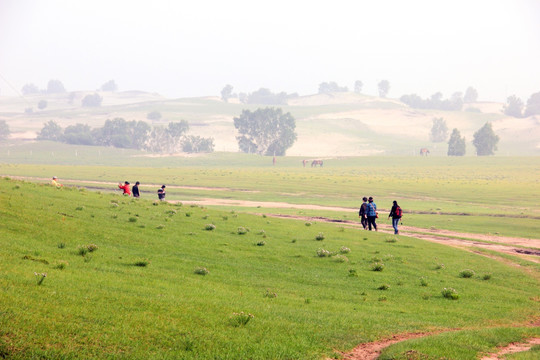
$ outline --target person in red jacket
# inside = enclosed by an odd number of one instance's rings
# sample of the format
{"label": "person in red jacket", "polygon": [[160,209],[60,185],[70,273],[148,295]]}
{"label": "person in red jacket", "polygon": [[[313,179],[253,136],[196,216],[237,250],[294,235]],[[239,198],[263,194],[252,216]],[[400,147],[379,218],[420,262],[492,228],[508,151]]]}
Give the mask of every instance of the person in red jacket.
{"label": "person in red jacket", "polygon": [[131,196],[130,184],[128,181],[124,181],[126,182],[122,185],[120,182],[118,185],[119,188],[123,190],[123,195]]}

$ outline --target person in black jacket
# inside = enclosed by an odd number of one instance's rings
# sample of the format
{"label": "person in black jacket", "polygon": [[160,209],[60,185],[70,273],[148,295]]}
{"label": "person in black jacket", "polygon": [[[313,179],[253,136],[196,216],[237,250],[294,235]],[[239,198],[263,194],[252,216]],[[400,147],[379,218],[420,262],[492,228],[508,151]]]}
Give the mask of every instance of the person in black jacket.
{"label": "person in black jacket", "polygon": [[392,222],[394,230],[394,234],[399,234],[398,227],[399,222],[402,217],[402,211],[400,207],[397,202],[398,201],[393,201],[393,205],[389,214],[388,218],[392,217]]}
{"label": "person in black jacket", "polygon": [[161,185],[163,186],[157,191],[158,195],[158,199],[161,201],[164,201],[165,199],[166,192],[165,191],[166,186],[165,185]]}
{"label": "person in black jacket", "polygon": [[367,215],[367,197],[363,197],[363,202],[359,210],[359,216],[361,219],[361,223],[365,231],[366,228],[367,229],[368,224]]}
{"label": "person in black jacket", "polygon": [[140,197],[139,188],[140,183],[138,180],[132,188],[132,196],[138,198]]}

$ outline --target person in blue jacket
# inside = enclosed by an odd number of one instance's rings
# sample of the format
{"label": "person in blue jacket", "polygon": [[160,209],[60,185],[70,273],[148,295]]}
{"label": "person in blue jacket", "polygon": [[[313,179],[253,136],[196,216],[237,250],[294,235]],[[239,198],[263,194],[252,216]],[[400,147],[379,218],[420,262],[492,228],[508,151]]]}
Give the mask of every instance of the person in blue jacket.
{"label": "person in blue jacket", "polygon": [[378,232],[377,228],[376,219],[378,214],[377,213],[377,207],[373,200],[373,197],[369,197],[367,207],[367,211],[368,227],[371,232],[373,226],[376,232],[377,230]]}

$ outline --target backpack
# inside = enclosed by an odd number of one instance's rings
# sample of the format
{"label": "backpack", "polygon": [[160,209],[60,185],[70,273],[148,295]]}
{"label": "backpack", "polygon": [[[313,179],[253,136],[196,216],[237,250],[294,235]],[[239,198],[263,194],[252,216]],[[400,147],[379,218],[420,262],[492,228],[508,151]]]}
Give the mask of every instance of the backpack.
{"label": "backpack", "polygon": [[397,217],[401,218],[402,216],[402,210],[400,206],[397,206],[396,210],[395,208],[395,213],[396,217]]}

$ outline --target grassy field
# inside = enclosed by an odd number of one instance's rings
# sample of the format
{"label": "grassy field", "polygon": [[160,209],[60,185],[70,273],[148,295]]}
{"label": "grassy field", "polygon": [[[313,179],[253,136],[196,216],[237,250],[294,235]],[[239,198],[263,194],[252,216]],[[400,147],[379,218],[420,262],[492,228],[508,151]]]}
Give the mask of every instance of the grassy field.
{"label": "grassy field", "polygon": [[[538,265],[529,262],[526,267],[513,267],[483,256],[411,238],[369,233],[332,224],[278,219],[243,212],[155,202],[149,194],[138,200],[105,191],[94,192],[74,187],[54,188],[50,185],[0,179],[0,258],[0,356],[10,359],[317,359],[340,356],[339,352],[353,348],[356,344],[407,332],[451,331],[390,347],[384,358],[404,359],[411,349],[430,358],[475,359],[481,353],[523,338],[540,334],[537,328],[515,327],[539,316]],[[309,187],[320,181],[325,186],[318,186],[322,204],[336,203],[339,189],[349,189],[365,176],[353,169],[355,160],[376,168],[379,159],[354,159],[349,170],[342,167],[318,169],[260,167],[223,169],[198,167],[137,169],[126,167],[66,167],[42,165],[2,165],[1,172],[35,176],[55,174],[64,178],[110,180],[138,175],[146,182],[166,179],[178,185],[226,186],[236,189],[261,188],[261,199],[269,199],[279,192],[302,190],[299,180]],[[446,201],[467,201],[469,210],[493,206],[497,199],[486,199],[471,191],[456,194],[460,183],[474,181],[465,170],[455,181]],[[422,181],[414,187],[417,196],[438,197],[436,178],[443,176],[440,169],[420,169]],[[475,180],[485,185],[484,191],[495,196],[506,181],[510,184],[519,174],[510,172],[495,181]],[[379,192],[397,185],[387,171],[368,184]],[[533,188],[537,186],[523,161],[507,162],[508,169],[519,169]],[[453,300],[443,297],[443,289],[455,289],[458,298]],[[519,207],[535,207],[524,196],[518,198]],[[518,184],[507,189],[506,197],[519,195]],[[184,189],[171,192],[171,197],[181,199]],[[491,177],[490,166],[475,171]],[[416,184],[413,174],[403,188]],[[510,206],[499,211],[514,213]],[[501,164],[492,163],[494,173]],[[474,169],[472,162],[463,168]]]}

